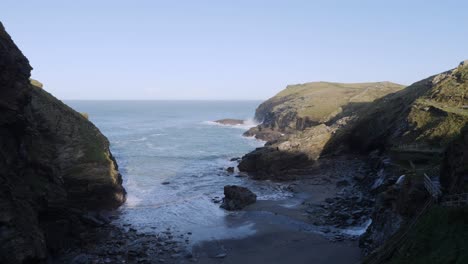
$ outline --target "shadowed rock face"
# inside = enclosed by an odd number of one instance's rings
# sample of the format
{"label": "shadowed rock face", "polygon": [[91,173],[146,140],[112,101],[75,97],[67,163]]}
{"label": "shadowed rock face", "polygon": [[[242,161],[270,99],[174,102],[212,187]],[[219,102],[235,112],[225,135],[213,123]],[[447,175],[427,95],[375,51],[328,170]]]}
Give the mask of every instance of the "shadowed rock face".
{"label": "shadowed rock face", "polygon": [[[250,174],[257,179],[292,179],[307,176],[300,171],[307,171],[315,163],[341,155],[368,155],[367,162],[372,165],[372,169],[362,182],[376,199],[372,223],[361,240],[361,246],[365,248],[364,252],[368,253],[385,243],[408,220],[416,215],[429,198],[422,181],[425,174],[436,178],[439,174],[444,193],[468,192],[468,136],[467,132],[468,120],[468,65],[465,60],[458,67],[443,73],[432,76],[415,83],[404,89],[398,88],[376,97],[372,100],[352,100],[337,87],[317,93],[321,88],[307,95],[305,93],[313,88],[330,84],[328,83],[315,83],[307,85],[289,87],[278,95],[264,102],[257,110],[256,117],[263,124],[251,130],[246,134],[269,140],[264,148],[260,148],[244,156],[239,164],[239,169]],[[328,102],[333,101],[333,90],[345,100],[336,103],[337,111]],[[396,183],[401,175],[406,175],[400,184]]]}
{"label": "shadowed rock face", "polygon": [[440,180],[443,187],[448,191],[454,193],[462,193],[468,191],[468,124],[462,131],[460,137],[451,144],[446,150],[444,159],[442,165],[441,174],[441,178]]}
{"label": "shadowed rock face", "polygon": [[430,151],[443,150],[448,144],[460,135],[460,130],[468,123],[468,109],[464,108],[467,103],[466,97],[468,93],[468,65],[462,63],[456,68],[430,77],[415,83],[403,90],[377,100],[366,108],[366,115],[360,116],[356,122],[356,126],[352,130],[347,141],[356,149],[367,151],[377,148],[394,148],[398,150],[408,148]]}
{"label": "shadowed rock face", "polygon": [[269,141],[264,148],[245,155],[239,165],[239,170],[252,173],[258,178],[264,179],[268,178],[278,180],[291,179],[286,171],[307,164],[307,160],[314,161],[320,157],[332,138],[346,130],[360,114],[364,114],[363,110],[376,99],[380,98],[390,93],[401,90],[403,86],[388,82],[347,84],[341,83],[318,82],[289,86],[272,98],[264,102],[257,108],[255,117],[258,121],[262,121],[262,124],[247,131],[244,135],[250,136]]}
{"label": "shadowed rock face", "polygon": [[[279,93],[261,104],[257,109],[255,114],[255,118],[258,122],[262,122],[259,128],[255,128],[246,134],[254,134],[260,139],[266,139],[260,134],[255,134],[256,130],[270,130],[286,134],[304,130],[311,127],[332,122],[338,116],[343,113],[345,106],[353,105],[352,111],[357,111],[365,103],[371,102],[388,94],[402,89],[405,86],[389,82],[361,83],[343,83],[321,82],[314,82],[295,85],[290,85]],[[350,113],[352,109],[347,109]]]}
{"label": "shadowed rock face", "polygon": [[244,187],[233,185],[228,185],[224,187],[224,192],[225,196],[223,200],[221,207],[227,210],[240,210],[248,205],[255,203],[257,198],[255,194],[248,189]]}
{"label": "shadowed rock face", "polygon": [[109,142],[92,123],[36,85],[31,85],[29,78],[31,69],[28,61],[16,46],[0,22],[0,209],[0,263],[29,263],[44,262],[49,253],[57,253],[76,242],[79,234],[87,228],[81,219],[87,210],[113,209],[125,202],[125,191],[121,184],[122,180],[113,157],[109,150]]}

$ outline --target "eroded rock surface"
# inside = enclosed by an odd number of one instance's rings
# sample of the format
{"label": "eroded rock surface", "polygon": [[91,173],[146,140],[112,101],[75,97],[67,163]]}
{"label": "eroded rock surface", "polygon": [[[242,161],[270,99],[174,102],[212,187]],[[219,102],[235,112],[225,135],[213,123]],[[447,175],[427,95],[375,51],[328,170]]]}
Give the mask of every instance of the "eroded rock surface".
{"label": "eroded rock surface", "polygon": [[80,234],[86,230],[88,224],[82,219],[88,210],[113,209],[125,202],[125,191],[121,184],[122,180],[113,157],[109,150],[109,142],[92,123],[42,89],[38,82],[30,83],[31,66],[0,23],[0,209],[0,263],[29,263],[44,262],[48,255],[58,253],[72,245],[78,243]]}
{"label": "eroded rock surface", "polygon": [[236,119],[220,119],[222,120],[218,120],[214,121],[214,122],[225,125],[240,125],[244,124],[244,120]]}
{"label": "eroded rock surface", "polygon": [[225,196],[222,203],[221,208],[228,210],[240,210],[247,206],[256,202],[257,196],[252,192],[248,189],[244,187],[233,185],[228,185],[224,187],[224,194]]}

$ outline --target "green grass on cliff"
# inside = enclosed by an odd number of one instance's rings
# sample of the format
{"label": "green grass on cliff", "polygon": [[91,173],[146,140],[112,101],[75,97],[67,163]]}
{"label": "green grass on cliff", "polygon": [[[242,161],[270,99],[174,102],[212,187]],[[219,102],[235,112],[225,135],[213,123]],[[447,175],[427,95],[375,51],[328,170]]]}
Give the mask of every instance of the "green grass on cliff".
{"label": "green grass on cliff", "polygon": [[445,264],[447,263],[460,264],[468,263],[468,208],[448,208],[435,206],[425,215],[421,219],[409,234],[407,240],[401,246],[396,254],[388,263],[393,264]]}
{"label": "green grass on cliff", "polygon": [[105,148],[100,142],[89,142],[89,143],[85,145],[85,151],[83,159],[83,161],[88,162],[96,162],[98,163],[107,162],[107,155],[105,151],[104,152]]}
{"label": "green grass on cliff", "polygon": [[[107,153],[108,143],[105,137],[101,135],[99,131],[88,119],[89,117],[87,113],[79,113],[68,106],[43,89],[33,89],[32,91],[34,95],[34,104],[37,109],[38,118],[42,118],[44,124],[53,124],[57,130],[62,131],[60,135],[64,137],[63,140],[68,142],[74,146],[72,147],[80,146],[83,155],[80,158],[80,162],[105,164],[109,162]],[[73,172],[78,172],[78,169]]]}
{"label": "green grass on cliff", "polygon": [[389,82],[363,83],[348,83],[316,82],[307,83],[289,86],[268,101],[275,102],[284,102],[276,106],[282,108],[290,108],[295,109],[299,117],[307,117],[311,120],[321,122],[327,121],[331,117],[337,114],[341,111],[340,107],[347,105],[349,103],[355,103],[354,105],[361,103],[368,103],[387,94],[400,90],[405,86]]}

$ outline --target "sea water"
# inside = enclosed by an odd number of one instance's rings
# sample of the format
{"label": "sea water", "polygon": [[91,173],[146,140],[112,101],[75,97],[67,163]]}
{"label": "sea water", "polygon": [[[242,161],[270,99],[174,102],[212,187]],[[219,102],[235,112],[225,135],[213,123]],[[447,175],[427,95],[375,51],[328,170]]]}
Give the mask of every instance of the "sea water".
{"label": "sea water", "polygon": [[[263,145],[264,142],[242,136],[243,132],[256,124],[252,120],[258,101],[66,101],[66,103],[79,112],[89,113],[89,118],[110,141],[112,151],[117,161],[124,180],[124,186],[127,191],[127,202],[119,209],[121,213],[116,223],[123,226],[129,225],[141,232],[160,232],[169,229],[183,233],[192,232],[192,241],[242,237],[256,232],[252,225],[243,221],[241,225],[236,220],[243,212],[227,212],[212,201],[223,198],[223,186],[234,184],[247,187],[257,194],[259,200],[273,200],[284,199],[290,196],[282,184],[265,181],[254,181],[246,177],[236,177],[237,173],[227,173],[225,168],[238,165],[232,158],[239,157]],[[244,125],[225,126],[212,122],[224,118],[231,118],[247,120]]]}

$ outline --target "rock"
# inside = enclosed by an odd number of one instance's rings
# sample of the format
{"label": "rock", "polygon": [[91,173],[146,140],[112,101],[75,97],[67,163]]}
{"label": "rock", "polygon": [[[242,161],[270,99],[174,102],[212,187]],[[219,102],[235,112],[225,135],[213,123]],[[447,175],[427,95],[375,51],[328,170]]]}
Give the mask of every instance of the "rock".
{"label": "rock", "polygon": [[339,187],[345,187],[350,185],[350,183],[346,180],[341,180],[337,182],[336,181],[336,186]]}
{"label": "rock", "polygon": [[165,185],[167,185],[171,183],[169,181],[165,181],[160,184]]}
{"label": "rock", "polygon": [[[260,139],[270,141],[276,141],[289,140],[288,135],[301,134],[305,135],[298,142],[291,142],[291,145],[299,146],[304,152],[314,152],[313,156],[318,155],[315,153],[321,153],[326,143],[325,138],[323,133],[328,129],[324,125],[329,123],[335,127],[346,127],[350,117],[360,110],[363,110],[364,102],[369,103],[376,99],[403,88],[402,85],[387,82],[352,84],[324,82],[307,83],[287,86],[284,90],[261,104],[257,109],[255,115],[255,120],[262,124],[248,131],[243,135],[250,136],[254,136]],[[318,129],[322,133],[317,133],[308,130],[316,126],[322,126]],[[320,149],[315,149],[308,146],[309,142],[315,142],[321,144],[314,144]],[[362,103],[357,104],[349,102],[356,100]],[[334,98],[340,98],[338,101]],[[331,136],[331,130],[329,136]]]}
{"label": "rock", "polygon": [[224,192],[225,196],[222,203],[221,208],[228,210],[240,210],[246,206],[252,204],[256,202],[256,195],[247,188],[234,185],[228,185],[224,187]]}
{"label": "rock", "polygon": [[[85,211],[89,210],[114,209],[124,203],[126,193],[122,185],[122,179],[114,158],[109,149],[109,142],[99,129],[71,108],[44,90],[39,82],[30,80],[31,67],[27,59],[14,43],[0,22],[0,185],[0,263],[18,264],[23,263],[46,263],[49,252],[56,254],[63,252],[71,245],[84,242],[86,231],[90,228],[85,221],[90,221],[99,226],[103,220],[83,218],[74,209]],[[87,257],[82,255],[75,260],[78,261]]]}
{"label": "rock", "polygon": [[354,175],[353,178],[358,181],[361,181],[365,179],[366,177],[366,175],[362,174],[356,174],[358,175]]}
{"label": "rock", "polygon": [[231,158],[230,161],[238,161],[242,159],[239,157],[234,157],[236,158]]}
{"label": "rock", "polygon": [[234,167],[229,167],[225,170],[230,173],[234,173],[235,170]]}
{"label": "rock", "polygon": [[269,179],[278,180],[293,180],[295,176],[288,173],[287,172],[290,168],[303,166],[311,162],[305,154],[297,152],[290,152],[280,151],[276,148],[268,146],[266,147],[258,148],[242,157],[242,159],[237,168],[242,172],[248,172],[254,179],[263,180]]}
{"label": "rock", "polygon": [[82,215],[82,220],[87,224],[94,226],[101,226],[105,224],[106,223],[102,221],[93,216],[94,215],[88,214],[84,214],[86,215]]}
{"label": "rock", "polygon": [[220,119],[222,120],[218,120],[214,121],[214,122],[225,125],[240,125],[244,124],[244,120],[236,119]]}
{"label": "rock", "polygon": [[243,136],[248,137],[254,137],[257,139],[270,142],[276,141],[280,139],[281,139],[284,134],[280,132],[273,130],[274,129],[265,128],[260,125],[259,126],[251,128],[248,131],[244,132]]}
{"label": "rock", "polygon": [[71,264],[87,264],[91,263],[92,258],[93,257],[87,254],[79,254],[71,260]]}

